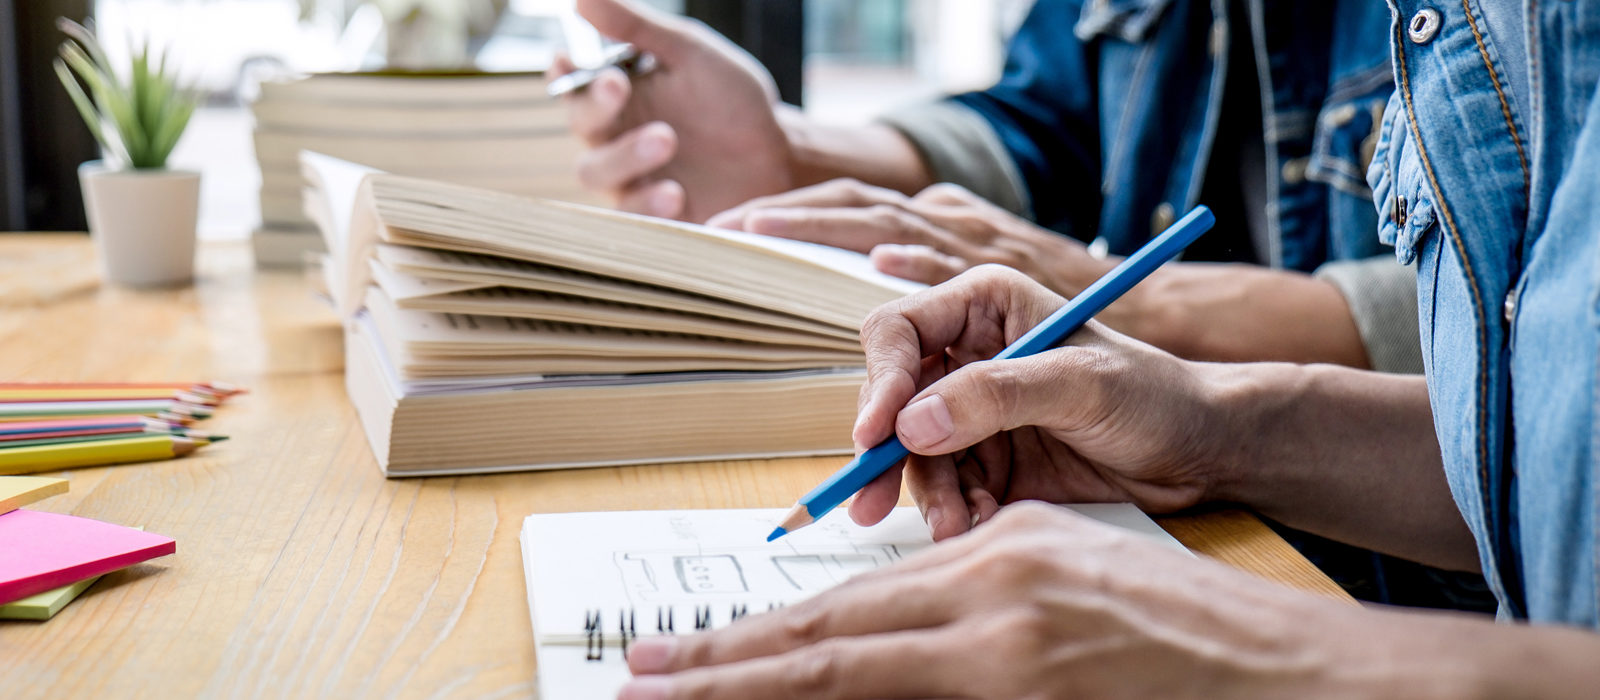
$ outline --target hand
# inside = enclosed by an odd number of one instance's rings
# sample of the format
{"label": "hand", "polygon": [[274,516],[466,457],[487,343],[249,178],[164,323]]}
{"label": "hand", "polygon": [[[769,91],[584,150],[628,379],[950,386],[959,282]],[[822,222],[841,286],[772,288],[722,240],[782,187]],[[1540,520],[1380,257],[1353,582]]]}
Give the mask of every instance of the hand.
{"label": "hand", "polygon": [[912,556],[890,568],[859,576],[802,604],[747,618],[717,632],[639,640],[628,657],[635,680],[618,695],[623,700],[770,698],[981,698],[1158,697],[1162,698],[1384,696],[1382,689],[1371,685],[1410,653],[1405,670],[1421,682],[1429,666],[1419,657],[1437,648],[1397,634],[1382,614],[1341,605],[1269,583],[1053,506],[1021,504],[1007,507],[990,525]]}
{"label": "hand", "polygon": [[[627,0],[578,0],[578,12],[604,34],[655,54],[659,66],[632,84],[620,69],[606,69],[588,88],[565,97],[571,129],[591,147],[578,164],[579,180],[588,188],[609,193],[623,210],[697,221],[746,199],[790,189],[788,143],[776,117],[777,92],[772,78],[751,56],[697,22],[666,14]],[[564,56],[552,68],[552,75],[563,75],[575,68]]]}
{"label": "hand", "polygon": [[930,186],[913,196],[847,179],[842,179],[750,201],[711,218],[707,224],[765,235],[809,241],[870,254],[877,269],[887,274],[928,284],[939,284],[979,264],[998,263],[1017,269],[1060,294],[1072,297],[1114,266],[1116,261],[1095,259],[1082,244],[1020,218],[961,187],[947,183]]}
{"label": "hand", "polygon": [[[1066,302],[1012,269],[987,265],[878,309],[866,321],[862,333],[868,368],[853,437],[858,450],[873,446],[895,431],[913,455],[904,465],[904,477],[936,540],[954,536],[993,515],[1001,503],[1027,499],[1067,502],[1133,501],[1149,512],[1175,511],[1206,499],[1228,466],[1242,461],[1231,450],[1241,437],[1215,406],[1215,390],[1207,380],[1213,366],[1186,362],[1091,323],[1069,338],[1068,345],[1029,357],[1003,361],[987,360]],[[850,505],[853,518],[864,525],[880,521],[898,500],[901,469],[895,467],[864,488]]]}

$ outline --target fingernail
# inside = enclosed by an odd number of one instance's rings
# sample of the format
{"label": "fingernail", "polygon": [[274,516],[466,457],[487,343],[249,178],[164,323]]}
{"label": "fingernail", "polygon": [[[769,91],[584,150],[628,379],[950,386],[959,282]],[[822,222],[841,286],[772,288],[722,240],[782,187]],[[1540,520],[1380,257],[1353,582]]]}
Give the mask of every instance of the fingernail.
{"label": "fingernail", "polygon": [[635,675],[661,673],[666,671],[678,643],[676,639],[669,637],[656,637],[637,640],[630,648],[628,656],[628,666]]}
{"label": "fingernail", "polygon": [[617,696],[617,700],[665,700],[669,697],[672,684],[668,678],[659,676],[635,678],[623,687]]}
{"label": "fingernail", "polygon": [[912,404],[901,411],[896,422],[898,434],[912,446],[919,447],[932,447],[953,435],[953,420],[942,396],[935,394]]}
{"label": "fingernail", "polygon": [[621,102],[623,99],[623,86],[622,82],[610,79],[601,79],[596,81],[597,85],[605,100],[612,102]]}
{"label": "fingernail", "polygon": [[650,161],[658,160],[665,156],[669,147],[665,138],[654,132],[643,134],[636,145],[636,154],[641,160]]}
{"label": "fingernail", "polygon": [[937,533],[940,531],[940,527],[945,520],[945,516],[942,508],[938,506],[930,506],[925,515],[930,532]]}
{"label": "fingernail", "polygon": [[648,197],[652,215],[671,218],[679,214],[680,203],[679,194],[675,189],[664,187],[658,189]]}

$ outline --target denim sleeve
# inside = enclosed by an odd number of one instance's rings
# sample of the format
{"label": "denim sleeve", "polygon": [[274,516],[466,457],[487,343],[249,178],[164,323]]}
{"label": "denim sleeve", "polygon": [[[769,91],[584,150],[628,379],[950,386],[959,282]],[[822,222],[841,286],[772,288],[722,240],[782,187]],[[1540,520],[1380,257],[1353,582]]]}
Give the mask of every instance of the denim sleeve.
{"label": "denim sleeve", "polygon": [[1044,226],[1081,238],[1092,238],[1098,226],[1100,191],[1098,119],[1095,105],[1096,75],[1092,46],[1075,37],[1073,28],[1081,12],[1082,2],[1063,0],[1038,0],[1008,46],[1003,73],[997,84],[986,90],[953,96],[950,100],[972,110],[990,124],[1021,177],[1034,220]]}

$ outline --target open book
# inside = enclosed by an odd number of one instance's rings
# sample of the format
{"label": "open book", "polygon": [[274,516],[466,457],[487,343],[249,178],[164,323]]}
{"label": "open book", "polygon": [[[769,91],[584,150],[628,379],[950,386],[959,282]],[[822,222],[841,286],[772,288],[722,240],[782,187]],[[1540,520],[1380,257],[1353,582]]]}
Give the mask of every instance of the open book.
{"label": "open book", "polygon": [[[916,509],[901,507],[878,525],[862,529],[841,512],[769,544],[763,537],[785,515],[783,509],[613,512],[531,515],[524,521],[521,540],[536,647],[540,696],[543,700],[613,697],[629,677],[623,656],[624,641],[661,634],[684,634],[725,625],[744,615],[757,614],[808,598],[865,571],[890,566],[933,543]],[[1155,538],[1181,550],[1181,545],[1132,504],[1088,504],[1068,506],[1081,514]]]}
{"label": "open book", "polygon": [[848,452],[850,427],[864,360],[858,341],[861,324],[873,308],[921,287],[877,272],[866,257],[849,251],[390,174],[307,152],[301,165],[310,184],[305,209],[327,240],[324,284],[347,323],[347,385],[380,463],[389,474],[423,474]]}

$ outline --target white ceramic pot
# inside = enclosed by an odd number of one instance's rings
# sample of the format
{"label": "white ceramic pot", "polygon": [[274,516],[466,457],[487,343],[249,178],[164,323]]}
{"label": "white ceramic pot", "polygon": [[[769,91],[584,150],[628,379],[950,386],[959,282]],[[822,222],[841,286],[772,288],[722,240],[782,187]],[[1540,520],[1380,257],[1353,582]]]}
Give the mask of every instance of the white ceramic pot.
{"label": "white ceramic pot", "polygon": [[99,161],[83,163],[79,171],[91,236],[96,244],[103,278],[112,283],[133,287],[156,287],[189,284],[193,278],[200,177],[199,172],[176,170],[112,170]]}

